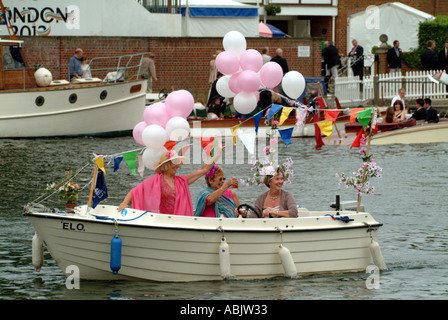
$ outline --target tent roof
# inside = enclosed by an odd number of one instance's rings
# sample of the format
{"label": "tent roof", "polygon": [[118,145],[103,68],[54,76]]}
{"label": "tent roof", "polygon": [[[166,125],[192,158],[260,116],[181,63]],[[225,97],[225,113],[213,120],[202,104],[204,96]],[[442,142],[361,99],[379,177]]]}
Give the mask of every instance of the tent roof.
{"label": "tent roof", "polygon": [[[243,4],[239,2],[231,0],[216,0],[212,2],[209,0],[189,0],[188,3],[189,12],[191,17],[258,17],[258,8],[255,6]],[[187,3],[187,0],[181,0],[181,12],[183,16],[185,16]]]}
{"label": "tent roof", "polygon": [[[412,15],[414,15],[422,19],[427,20],[433,20],[434,16],[412,7],[404,4],[400,2],[388,2],[390,3],[383,4],[378,6],[379,10],[386,9],[384,8],[391,7],[396,8],[401,10]],[[372,13],[369,13],[364,10],[360,12],[350,15],[350,18],[352,18],[364,15],[369,15]]]}

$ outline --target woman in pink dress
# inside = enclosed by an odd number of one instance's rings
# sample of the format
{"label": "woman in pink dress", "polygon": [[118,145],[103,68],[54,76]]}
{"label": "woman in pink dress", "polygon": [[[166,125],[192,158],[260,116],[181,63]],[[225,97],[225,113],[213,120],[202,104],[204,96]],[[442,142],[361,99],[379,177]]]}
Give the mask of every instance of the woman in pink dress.
{"label": "woman in pink dress", "polygon": [[238,186],[238,182],[237,178],[232,178],[225,182],[224,171],[220,166],[214,165],[210,171],[206,174],[205,179],[208,186],[200,190],[197,198],[194,215],[196,216],[209,217],[220,217],[235,218],[235,209],[240,205],[239,200],[234,190],[228,189],[232,186],[235,190]]}
{"label": "woman in pink dress", "polygon": [[150,211],[158,213],[193,216],[193,211],[191,197],[189,189],[189,185],[196,181],[200,177],[204,175],[209,171],[220,156],[224,147],[220,147],[213,158],[209,160],[198,170],[188,175],[180,176],[176,175],[178,168],[183,164],[189,161],[186,157],[180,156],[173,150],[169,151],[165,154],[161,156],[160,160],[155,169],[156,174],[148,178],[130,191],[118,208],[119,212],[128,207],[132,203],[132,209]]}

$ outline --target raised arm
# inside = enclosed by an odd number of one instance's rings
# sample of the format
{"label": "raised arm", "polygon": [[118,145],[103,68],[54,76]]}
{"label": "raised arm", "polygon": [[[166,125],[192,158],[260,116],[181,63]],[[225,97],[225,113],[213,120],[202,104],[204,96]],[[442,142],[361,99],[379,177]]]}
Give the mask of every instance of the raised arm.
{"label": "raised arm", "polygon": [[220,145],[217,151],[214,156],[207,161],[200,169],[186,176],[187,178],[188,184],[192,184],[193,183],[199,178],[203,176],[209,171],[210,171],[215,164],[219,159],[221,157],[222,151],[225,147],[225,146]]}

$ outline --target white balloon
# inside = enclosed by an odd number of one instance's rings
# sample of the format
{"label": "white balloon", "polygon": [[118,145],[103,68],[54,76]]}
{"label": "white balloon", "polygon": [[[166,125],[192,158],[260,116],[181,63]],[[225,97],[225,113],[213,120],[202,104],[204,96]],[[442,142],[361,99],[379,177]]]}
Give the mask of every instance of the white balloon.
{"label": "white balloon", "polygon": [[156,149],[163,147],[167,140],[167,135],[166,130],[162,127],[158,125],[152,124],[153,125],[149,125],[143,130],[142,135],[142,140],[144,144],[148,147]]}
{"label": "white balloon", "polygon": [[184,140],[189,137],[190,131],[190,127],[188,122],[185,118],[181,117],[172,117],[167,123],[165,127],[166,129],[167,136],[170,141],[180,141]]}
{"label": "white balloon", "polygon": [[231,75],[225,75],[218,79],[217,83],[216,84],[216,89],[219,94],[223,97],[228,98],[234,97],[236,95],[235,94],[229,87],[229,81],[231,77]]}
{"label": "white balloon", "polygon": [[282,81],[282,87],[284,91],[290,98],[295,99],[299,98],[305,89],[306,83],[305,79],[301,73],[296,71],[290,71],[284,75]]}
{"label": "white balloon", "polygon": [[257,104],[257,98],[255,94],[251,92],[240,92],[235,96],[233,101],[234,107],[236,111],[242,114],[248,114],[250,113],[256,108]]}
{"label": "white balloon", "polygon": [[239,57],[246,49],[247,44],[244,35],[237,31],[230,31],[224,36],[223,41],[223,46],[225,50],[232,52],[238,56]]}
{"label": "white balloon", "polygon": [[142,156],[142,160],[146,168],[153,170],[155,169],[155,164],[159,162],[160,162],[160,157],[167,152],[167,150],[164,146],[160,148],[155,149],[153,148],[149,148],[145,149]]}

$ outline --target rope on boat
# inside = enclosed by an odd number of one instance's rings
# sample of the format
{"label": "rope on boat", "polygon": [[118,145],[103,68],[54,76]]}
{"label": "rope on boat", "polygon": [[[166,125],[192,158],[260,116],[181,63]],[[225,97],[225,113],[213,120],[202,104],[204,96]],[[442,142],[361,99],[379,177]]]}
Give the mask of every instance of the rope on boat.
{"label": "rope on boat", "polygon": [[148,210],[148,211],[143,212],[142,214],[134,218],[128,219],[117,219],[103,216],[93,215],[96,219],[101,220],[118,221],[123,222],[127,222],[139,219],[140,218],[146,214],[153,212]]}
{"label": "rope on boat", "polygon": [[344,222],[347,223],[351,221],[354,221],[354,219],[351,219],[347,216],[338,216],[336,217],[330,214],[326,214],[325,216],[329,216],[334,220],[339,220]]}

